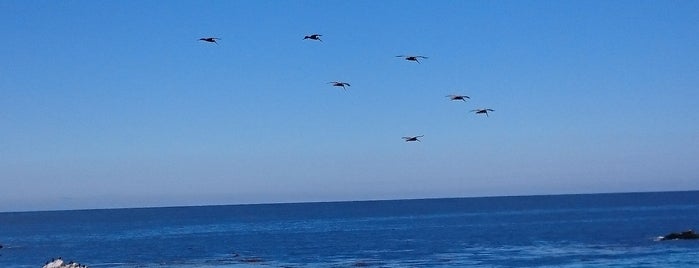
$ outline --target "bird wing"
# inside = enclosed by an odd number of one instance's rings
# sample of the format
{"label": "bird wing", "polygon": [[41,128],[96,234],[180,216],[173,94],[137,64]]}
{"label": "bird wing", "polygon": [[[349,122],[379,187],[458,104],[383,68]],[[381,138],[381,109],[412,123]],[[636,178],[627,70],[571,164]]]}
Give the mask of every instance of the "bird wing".
{"label": "bird wing", "polygon": [[485,109],[488,111],[495,111],[492,109]]}
{"label": "bird wing", "polygon": [[420,58],[426,59],[429,57],[423,56],[414,56]]}
{"label": "bird wing", "polygon": [[409,56],[401,55],[399,55],[397,56],[394,57],[407,57]]}
{"label": "bird wing", "polygon": [[347,86],[352,86],[348,83],[342,83]]}

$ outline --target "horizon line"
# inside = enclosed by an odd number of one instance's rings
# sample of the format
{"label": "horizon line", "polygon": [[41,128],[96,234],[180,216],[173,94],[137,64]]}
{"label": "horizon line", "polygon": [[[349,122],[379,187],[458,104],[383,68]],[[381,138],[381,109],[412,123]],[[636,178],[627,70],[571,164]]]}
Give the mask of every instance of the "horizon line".
{"label": "horizon line", "polygon": [[692,190],[639,191],[621,192],[601,192],[579,193],[565,193],[543,194],[500,195],[470,196],[433,197],[413,198],[381,199],[347,200],[313,201],[279,202],[257,203],[214,204],[198,205],[183,205],[161,206],[127,207],[84,208],[75,209],[35,210],[0,211],[0,214],[11,213],[26,213],[49,212],[84,211],[109,210],[145,209],[167,209],[184,208],[207,207],[238,206],[258,206],[281,205],[306,204],[345,203],[377,202],[396,201],[442,200],[445,199],[469,199],[492,198],[530,197],[563,196],[590,195],[634,194],[667,193],[676,193],[699,192],[699,188]]}

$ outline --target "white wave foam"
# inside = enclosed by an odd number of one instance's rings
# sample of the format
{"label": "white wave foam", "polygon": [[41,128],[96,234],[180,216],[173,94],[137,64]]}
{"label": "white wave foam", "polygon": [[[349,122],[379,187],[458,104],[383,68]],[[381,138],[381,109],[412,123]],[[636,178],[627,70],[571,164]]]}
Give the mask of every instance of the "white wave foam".
{"label": "white wave foam", "polygon": [[73,262],[66,263],[59,257],[58,259],[54,259],[51,261],[46,263],[42,268],[88,268],[88,266]]}

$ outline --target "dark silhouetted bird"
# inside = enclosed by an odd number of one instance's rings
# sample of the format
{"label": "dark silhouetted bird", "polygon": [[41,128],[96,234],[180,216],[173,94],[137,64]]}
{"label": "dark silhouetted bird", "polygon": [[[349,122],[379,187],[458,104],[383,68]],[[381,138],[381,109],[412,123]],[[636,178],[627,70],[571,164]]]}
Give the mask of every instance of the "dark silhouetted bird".
{"label": "dark silhouetted bird", "polygon": [[335,81],[331,81],[333,82],[328,82],[328,83],[333,85],[331,86],[341,87],[345,90],[346,90],[346,86],[350,86],[350,84],[345,82]]}
{"label": "dark silhouetted bird", "polygon": [[416,55],[417,56],[409,55],[399,55],[395,57],[399,57],[403,58],[408,61],[414,61],[418,63],[420,63],[419,60],[419,58],[425,59],[429,58],[428,57]]}
{"label": "dark silhouetted bird", "polygon": [[425,135],[418,135],[420,136],[416,136],[402,137],[402,139],[403,139],[407,142],[417,141],[419,142],[421,141],[417,138],[423,137]]}
{"label": "dark silhouetted bird", "polygon": [[447,95],[446,97],[450,98],[450,100],[460,100],[465,102],[467,100],[465,99],[470,99],[470,97],[469,96],[461,95]]}
{"label": "dark silhouetted bird", "polygon": [[198,40],[208,42],[210,43],[214,43],[218,44],[216,40],[221,40],[220,38],[214,37],[204,37],[206,38],[201,38]]}
{"label": "dark silhouetted bird", "polygon": [[495,110],[492,109],[474,109],[476,110],[471,110],[471,112],[475,112],[477,114],[486,114],[486,116],[488,116],[488,112],[491,112]]}
{"label": "dark silhouetted bird", "polygon": [[315,40],[323,42],[322,41],[320,38],[321,34],[312,34],[310,35],[306,35],[304,38],[304,40],[307,39]]}

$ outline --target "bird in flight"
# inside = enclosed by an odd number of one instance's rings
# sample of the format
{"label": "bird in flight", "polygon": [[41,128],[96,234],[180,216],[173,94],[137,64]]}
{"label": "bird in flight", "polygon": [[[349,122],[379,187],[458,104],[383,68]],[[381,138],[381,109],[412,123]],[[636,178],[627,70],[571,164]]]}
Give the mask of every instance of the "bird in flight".
{"label": "bird in flight", "polygon": [[414,61],[418,63],[420,63],[419,60],[420,58],[425,59],[429,58],[428,57],[416,55],[417,56],[409,55],[399,55],[395,57],[399,57],[403,58],[408,61]]}
{"label": "bird in flight", "polygon": [[470,99],[470,97],[465,95],[447,95],[446,97],[450,98],[450,100],[460,100],[466,102],[466,99]]}
{"label": "bird in flight", "polygon": [[203,37],[205,38],[201,38],[198,40],[208,42],[210,43],[214,43],[218,44],[216,40],[221,40],[220,38],[214,37]]}
{"label": "bird in flight", "polygon": [[306,39],[316,40],[322,42],[322,40],[320,38],[321,34],[313,34],[309,35],[307,35],[304,37],[304,41]]}
{"label": "bird in flight", "polygon": [[331,81],[333,82],[328,82],[328,83],[333,85],[331,86],[341,87],[345,90],[346,90],[346,86],[350,86],[350,84],[345,82],[335,81]]}
{"label": "bird in flight", "polygon": [[415,136],[403,137],[401,138],[405,140],[405,142],[409,142],[416,141],[420,142],[421,141],[417,138],[423,137],[425,135],[418,135],[420,136]]}
{"label": "bird in flight", "polygon": [[495,110],[492,109],[474,109],[476,110],[471,110],[471,112],[475,112],[477,114],[486,114],[486,116],[488,116],[488,112],[491,112]]}

